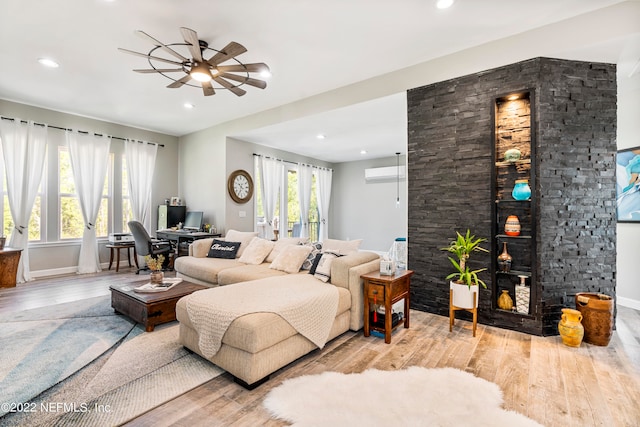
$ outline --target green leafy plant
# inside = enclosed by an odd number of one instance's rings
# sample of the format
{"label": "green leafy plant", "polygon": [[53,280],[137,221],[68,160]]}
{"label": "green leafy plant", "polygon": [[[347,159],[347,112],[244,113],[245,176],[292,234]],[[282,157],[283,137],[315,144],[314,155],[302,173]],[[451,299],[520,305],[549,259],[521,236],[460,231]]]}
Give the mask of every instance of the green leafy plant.
{"label": "green leafy plant", "polygon": [[164,255],[159,255],[155,258],[150,255],[146,255],[145,258],[146,265],[148,266],[150,270],[155,271],[161,271],[165,259]]}
{"label": "green leafy plant", "polygon": [[486,283],[478,277],[478,273],[486,270],[486,268],[471,271],[467,264],[471,254],[474,252],[490,252],[479,245],[488,240],[483,238],[478,238],[474,235],[471,235],[470,230],[467,230],[465,236],[456,231],[457,237],[448,246],[440,249],[452,253],[455,257],[448,257],[457,272],[449,274],[445,279],[450,280],[456,278],[455,283],[461,284],[465,284],[470,287],[480,285],[486,288]]}

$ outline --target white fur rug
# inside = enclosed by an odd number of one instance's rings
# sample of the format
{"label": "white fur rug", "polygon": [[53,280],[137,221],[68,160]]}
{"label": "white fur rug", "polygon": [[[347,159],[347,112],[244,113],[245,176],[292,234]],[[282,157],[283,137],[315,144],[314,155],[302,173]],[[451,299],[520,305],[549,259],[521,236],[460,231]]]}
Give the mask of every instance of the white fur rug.
{"label": "white fur rug", "polygon": [[265,407],[276,417],[292,423],[296,426],[392,426],[396,425],[413,426],[470,426],[541,427],[538,423],[518,413],[502,409],[503,400],[500,388],[495,384],[462,371],[451,368],[433,369],[411,367],[401,371],[368,370],[359,374],[347,374],[328,372],[318,375],[298,377],[284,381],[281,385],[269,392],[264,401]]}

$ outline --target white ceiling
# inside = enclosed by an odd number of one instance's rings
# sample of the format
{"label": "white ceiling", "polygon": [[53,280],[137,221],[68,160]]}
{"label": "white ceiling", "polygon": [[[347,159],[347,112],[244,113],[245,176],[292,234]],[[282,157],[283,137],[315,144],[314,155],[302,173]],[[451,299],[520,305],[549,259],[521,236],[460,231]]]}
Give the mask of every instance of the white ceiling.
{"label": "white ceiling", "polygon": [[[263,111],[459,51],[621,2],[621,0],[459,0],[448,10],[435,9],[435,0],[327,0],[323,1],[303,0],[183,0],[76,0],[52,1],[30,0],[2,0],[0,18],[0,98],[69,113],[179,136]],[[404,93],[350,107],[235,135],[251,141],[334,162],[357,160],[361,149],[366,149],[370,157],[392,156],[395,151],[405,152],[406,118]],[[243,62],[267,62],[273,74],[264,90],[250,87],[242,98],[220,89],[214,96],[204,97],[201,90],[195,87],[165,88],[171,81],[161,75],[133,73],[132,69],[149,67],[145,59],[118,52],[118,47],[146,53],[153,45],[134,34],[134,30],[142,30],[166,44],[181,43],[180,26],[192,28],[212,47],[220,49],[232,40],[242,44],[249,50],[237,58]],[[35,61],[40,57],[50,57],[62,64],[56,69],[46,69]],[[582,48],[600,50],[608,61],[617,57],[608,44]],[[321,144],[314,137],[322,132],[328,136]],[[195,109],[185,110],[184,102],[195,104]]]}

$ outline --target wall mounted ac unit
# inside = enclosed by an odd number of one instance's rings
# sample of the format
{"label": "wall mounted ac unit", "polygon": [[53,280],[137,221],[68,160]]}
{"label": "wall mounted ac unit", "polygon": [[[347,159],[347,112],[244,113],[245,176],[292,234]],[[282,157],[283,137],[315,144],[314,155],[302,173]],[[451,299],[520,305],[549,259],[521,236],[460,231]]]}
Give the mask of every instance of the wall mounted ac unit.
{"label": "wall mounted ac unit", "polygon": [[392,181],[396,180],[399,172],[400,179],[405,179],[405,166],[401,166],[398,168],[395,166],[386,167],[372,168],[365,169],[365,179],[367,182],[378,181]]}

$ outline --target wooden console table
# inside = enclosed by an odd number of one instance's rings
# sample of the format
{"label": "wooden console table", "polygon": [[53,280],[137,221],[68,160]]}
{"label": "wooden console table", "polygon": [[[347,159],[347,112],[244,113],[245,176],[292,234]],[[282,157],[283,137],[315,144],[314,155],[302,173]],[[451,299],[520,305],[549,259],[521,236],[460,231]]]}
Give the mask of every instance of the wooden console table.
{"label": "wooden console table", "polygon": [[22,249],[17,249],[5,247],[0,252],[0,288],[16,287],[17,271]]}
{"label": "wooden console table", "polygon": [[[392,305],[404,298],[404,328],[409,328],[410,320],[410,277],[415,273],[411,270],[401,270],[392,275],[382,275],[378,272],[369,273],[361,276],[364,282],[364,336],[368,338],[371,329],[384,333],[385,337],[385,343],[389,344],[391,340],[391,331],[401,323],[392,326]],[[385,324],[383,329],[370,324],[370,306],[374,303],[385,306]]]}

